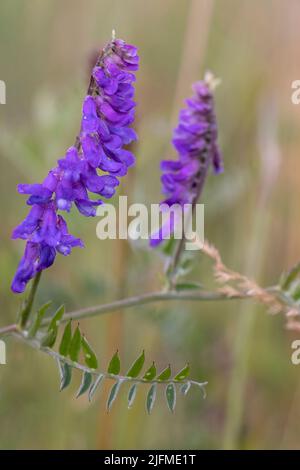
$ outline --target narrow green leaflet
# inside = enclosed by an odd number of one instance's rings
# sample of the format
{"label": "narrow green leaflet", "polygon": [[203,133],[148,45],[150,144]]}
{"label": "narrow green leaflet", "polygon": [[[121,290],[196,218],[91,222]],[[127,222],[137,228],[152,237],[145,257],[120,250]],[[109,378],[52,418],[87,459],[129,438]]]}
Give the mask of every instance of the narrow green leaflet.
{"label": "narrow green leaflet", "polygon": [[151,414],[155,401],[156,397],[157,385],[155,382],[150,388],[146,399],[146,407],[148,414]]}
{"label": "narrow green leaflet", "polygon": [[107,409],[109,412],[117,396],[120,389],[121,383],[122,385],[122,380],[118,380],[112,387],[110,392],[109,395],[107,403]]}
{"label": "narrow green leaflet", "polygon": [[187,394],[191,387],[191,383],[189,382],[184,383],[180,388],[180,392],[184,395],[188,395]]}
{"label": "narrow green leaflet", "polygon": [[61,391],[69,385],[71,381],[72,375],[72,369],[70,365],[66,363],[59,360],[57,360],[58,365],[60,374],[60,391]]}
{"label": "narrow green leaflet", "polygon": [[145,355],[143,350],[141,354],[133,364],[127,373],[127,377],[136,378],[140,373],[143,367],[145,360]]}
{"label": "narrow green leaflet", "polygon": [[153,362],[149,369],[146,372],[143,378],[145,380],[146,380],[150,381],[154,379],[156,375],[156,370],[155,363]]}
{"label": "narrow green leaflet", "polygon": [[39,310],[38,310],[35,318],[28,332],[28,337],[31,338],[35,337],[37,332],[41,326],[42,320],[46,312],[50,305],[51,305],[52,301],[49,301],[41,306]]}
{"label": "narrow green leaflet", "polygon": [[82,376],[82,380],[80,386],[76,395],[76,399],[77,398],[83,394],[89,389],[92,382],[92,376],[90,372],[84,371]]}
{"label": "narrow green leaflet", "polygon": [[163,381],[168,380],[171,376],[171,370],[170,365],[166,368],[158,375],[157,380],[159,381]]}
{"label": "narrow green leaflet", "polygon": [[185,379],[186,379],[190,372],[190,368],[189,364],[185,364],[187,365],[179,372],[178,373],[174,378],[175,381],[181,381]]}
{"label": "narrow green leaflet", "polygon": [[58,331],[57,326],[46,333],[43,337],[41,341],[41,346],[43,347],[47,347],[51,348],[54,346],[56,339]]}
{"label": "narrow green leaflet", "polygon": [[137,388],[137,384],[133,384],[130,388],[128,395],[128,408],[129,410],[132,406],[136,396]]}
{"label": "narrow green leaflet", "polygon": [[59,325],[59,323],[63,316],[65,312],[65,306],[63,305],[61,305],[57,310],[54,315],[49,325],[48,330],[49,331],[53,329],[56,329]]}
{"label": "narrow green leaflet", "polygon": [[92,369],[97,369],[98,367],[98,361],[96,356],[94,352],[88,342],[84,336],[82,336],[81,342],[84,355],[85,362],[88,367]]}
{"label": "narrow green leaflet", "polygon": [[76,328],[69,347],[69,356],[73,362],[78,362],[79,355],[81,346],[81,335],[78,325]]}
{"label": "narrow green leaflet", "polygon": [[99,374],[92,385],[91,386],[89,392],[89,401],[91,401],[97,389],[101,383],[104,377],[104,375],[103,374]]}
{"label": "narrow green leaflet", "polygon": [[171,383],[166,386],[165,394],[169,410],[173,413],[176,405],[176,389],[174,384],[172,383]]}
{"label": "narrow green leaflet", "polygon": [[116,351],[109,364],[107,371],[109,374],[118,375],[120,371],[120,359],[118,353],[118,351]]}
{"label": "narrow green leaflet", "polygon": [[66,357],[68,355],[71,342],[72,334],[71,320],[69,320],[69,321],[65,327],[63,335],[61,341],[59,349],[60,356],[61,355]]}

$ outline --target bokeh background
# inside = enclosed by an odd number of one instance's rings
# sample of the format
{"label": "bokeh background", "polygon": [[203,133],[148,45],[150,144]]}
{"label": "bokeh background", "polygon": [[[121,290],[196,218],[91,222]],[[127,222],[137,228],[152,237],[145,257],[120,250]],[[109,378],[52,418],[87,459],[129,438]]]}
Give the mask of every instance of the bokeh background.
{"label": "bokeh background", "polygon": [[[81,104],[87,84],[91,57],[109,40],[113,27],[119,36],[139,47],[141,62],[137,85],[139,143],[136,148],[137,166],[122,184],[121,192],[135,202],[156,203],[160,200],[159,162],[162,157],[175,155],[170,143],[171,131],[184,98],[190,94],[190,85],[210,69],[223,81],[215,93],[225,171],[221,176],[209,176],[202,200],[205,204],[205,235],[220,251],[226,264],[255,278],[263,285],[276,284],[281,272],[299,259],[300,107],[291,103],[291,82],[300,78],[299,43],[300,2],[296,0],[151,0],[2,0],[0,6],[0,77],[7,85],[7,105],[0,105],[0,165],[1,255],[0,264],[1,326],[14,321],[21,297],[10,292],[10,282],[23,249],[23,242],[10,240],[11,230],[27,212],[25,201],[15,190],[17,182],[38,182],[72,144],[79,127]],[[158,399],[152,415],[147,416],[144,405],[146,389],[141,386],[133,410],[127,411],[126,394],[121,394],[109,415],[105,410],[107,384],[91,406],[84,398],[74,399],[78,376],[66,392],[58,393],[59,377],[53,359],[7,339],[7,365],[0,368],[0,448],[5,449],[132,449],[290,448],[300,448],[300,368],[291,364],[291,342],[298,336],[286,331],[282,317],[267,315],[264,309],[249,303],[229,301],[216,303],[164,303],[135,308],[84,321],[81,325],[97,352],[103,368],[117,347],[125,370],[144,347],[150,363],[154,358],[161,369],[171,362],[178,369],[190,361],[194,379],[209,380],[207,400],[202,400],[197,389],[184,398],[179,396],[175,415],[169,414],[162,396]],[[68,310],[110,301],[116,298],[161,288],[163,261],[159,255],[139,246],[117,241],[100,242],[95,236],[96,220],[86,219],[74,211],[69,219],[70,231],[85,239],[86,249],[76,249],[68,259],[58,256],[55,265],[44,273],[38,297],[38,303],[52,299],[57,306],[64,301]],[[211,265],[195,252],[194,268],[188,277],[206,284],[211,282]]]}

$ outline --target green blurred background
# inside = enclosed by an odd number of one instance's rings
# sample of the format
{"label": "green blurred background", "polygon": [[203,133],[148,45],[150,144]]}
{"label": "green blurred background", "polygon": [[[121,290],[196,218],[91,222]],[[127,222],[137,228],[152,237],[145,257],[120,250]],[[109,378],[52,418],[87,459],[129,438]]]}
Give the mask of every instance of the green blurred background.
{"label": "green blurred background", "polygon": [[[210,69],[223,81],[215,94],[225,171],[221,176],[209,176],[202,200],[205,204],[205,235],[220,251],[227,265],[256,278],[263,285],[275,284],[281,272],[299,259],[299,191],[300,108],[291,103],[291,82],[300,78],[299,43],[300,4],[298,0],[151,0],[0,0],[0,77],[7,85],[7,105],[0,105],[1,314],[1,326],[14,320],[21,297],[10,292],[10,282],[23,249],[23,241],[10,241],[11,230],[27,212],[25,201],[15,190],[17,182],[38,183],[72,143],[79,127],[81,104],[88,81],[90,57],[109,40],[113,27],[119,37],[138,46],[141,59],[137,85],[138,116],[136,125],[139,135],[136,167],[123,182],[121,191],[136,202],[157,203],[160,199],[159,162],[162,157],[175,155],[170,143],[171,132],[184,97],[190,95],[190,85]],[[7,366],[0,366],[0,447],[12,449],[65,449],[238,448],[300,448],[300,368],[291,364],[291,342],[298,336],[286,331],[282,317],[267,315],[264,309],[249,303],[229,301],[217,303],[167,303],[141,307],[84,321],[80,325],[97,351],[103,368],[117,347],[126,369],[144,347],[149,361],[155,359],[161,369],[170,362],[179,369],[188,361],[195,379],[208,380],[207,399],[203,401],[197,389],[184,398],[179,397],[175,415],[170,414],[160,396],[151,416],[147,416],[144,406],[146,389],[141,386],[133,410],[127,411],[125,394],[121,394],[109,416],[105,410],[107,385],[91,406],[85,398],[74,399],[77,382],[60,395],[58,374],[53,359],[7,339]],[[71,232],[85,239],[86,249],[76,249],[68,259],[58,256],[55,265],[43,275],[37,302],[54,299],[55,305],[64,302],[69,310],[161,288],[163,263],[159,256],[142,247],[116,241],[99,242],[95,234],[97,219],[86,219],[74,211],[68,219]],[[197,252],[191,278],[211,284],[211,265]]]}

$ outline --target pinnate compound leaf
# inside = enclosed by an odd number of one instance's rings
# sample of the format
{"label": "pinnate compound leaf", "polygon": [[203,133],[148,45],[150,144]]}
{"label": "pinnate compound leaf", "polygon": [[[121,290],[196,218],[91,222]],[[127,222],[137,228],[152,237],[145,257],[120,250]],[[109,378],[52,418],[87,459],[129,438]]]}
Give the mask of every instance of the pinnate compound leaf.
{"label": "pinnate compound leaf", "polygon": [[63,335],[61,341],[59,349],[60,356],[61,355],[66,357],[68,355],[72,337],[72,333],[71,320],[69,320],[65,327]]}
{"label": "pinnate compound leaf", "polygon": [[152,384],[147,395],[146,402],[146,407],[148,414],[151,414],[155,401],[156,397],[157,385],[155,382],[154,384]]}
{"label": "pinnate compound leaf", "polygon": [[129,410],[132,406],[136,396],[137,388],[137,384],[133,384],[130,388],[128,395],[128,408]]}
{"label": "pinnate compound leaf", "polygon": [[128,372],[126,373],[127,377],[136,378],[140,373],[143,367],[145,360],[145,358],[144,349],[141,354],[132,365]]}
{"label": "pinnate compound leaf", "polygon": [[113,356],[109,364],[107,371],[109,374],[118,375],[120,371],[120,360],[119,355],[117,350],[116,352]]}
{"label": "pinnate compound leaf", "polygon": [[178,373],[174,378],[175,381],[181,381],[185,379],[186,379],[190,372],[190,368],[189,364],[185,364],[187,365],[179,372]]}
{"label": "pinnate compound leaf", "polygon": [[97,369],[98,367],[98,361],[96,356],[92,348],[84,336],[83,335],[81,340],[82,346],[82,350],[83,348],[85,362],[88,367],[92,369]]}
{"label": "pinnate compound leaf", "polygon": [[60,374],[60,391],[61,391],[69,385],[71,381],[72,375],[72,369],[70,365],[60,360],[57,360]]}
{"label": "pinnate compound leaf", "polygon": [[163,381],[168,380],[171,376],[171,369],[169,364],[167,368],[166,368],[158,375],[157,380],[159,381]]}
{"label": "pinnate compound leaf", "polygon": [[166,387],[165,394],[166,394],[166,398],[169,410],[173,413],[176,405],[176,389],[174,384],[173,383],[169,383]]}
{"label": "pinnate compound leaf", "polygon": [[72,361],[77,362],[78,362],[79,355],[81,346],[81,333],[78,326],[77,326],[75,330],[74,334],[71,340],[69,348],[69,356]]}
{"label": "pinnate compound leaf", "polygon": [[91,401],[97,389],[100,385],[104,377],[104,375],[103,374],[99,374],[96,378],[94,382],[91,386],[89,392],[89,401]]}
{"label": "pinnate compound leaf", "polygon": [[121,383],[122,385],[122,380],[118,380],[112,387],[107,401],[107,409],[109,412],[117,396],[120,389]]}
{"label": "pinnate compound leaf", "polygon": [[154,379],[156,375],[156,367],[154,362],[153,362],[149,369],[148,369],[143,377],[144,380],[150,381]]}
{"label": "pinnate compound leaf", "polygon": [[89,389],[92,382],[92,375],[90,372],[84,371],[82,376],[82,380],[80,386],[76,395],[76,399],[77,398],[83,394]]}

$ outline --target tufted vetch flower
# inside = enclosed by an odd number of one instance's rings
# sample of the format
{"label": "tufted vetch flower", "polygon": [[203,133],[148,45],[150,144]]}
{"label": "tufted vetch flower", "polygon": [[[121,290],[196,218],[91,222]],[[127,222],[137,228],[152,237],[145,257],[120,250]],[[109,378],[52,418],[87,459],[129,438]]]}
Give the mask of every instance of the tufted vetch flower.
{"label": "tufted vetch flower", "polygon": [[[200,196],[208,170],[212,166],[216,174],[223,171],[222,159],[217,142],[217,123],[214,108],[213,89],[217,81],[208,73],[204,80],[198,82],[193,85],[194,96],[186,100],[187,107],[180,111],[178,124],[174,131],[172,142],[178,154],[178,160],[162,160],[161,167],[163,174],[161,178],[162,186],[162,191],[166,198],[160,203],[169,206],[178,205],[182,207],[186,204],[195,205]],[[162,242],[165,234],[170,235],[174,230],[174,221],[168,219],[161,228],[150,238],[150,246],[156,246]]]}
{"label": "tufted vetch flower", "polygon": [[[125,147],[138,137],[130,126],[134,120],[135,105],[133,84],[139,60],[136,47],[130,45],[119,39],[113,39],[102,51],[93,70],[88,91],[83,103],[80,133],[76,139],[75,145],[69,148],[64,157],[57,161],[57,166],[52,169],[41,184],[22,184],[18,186],[19,193],[28,195],[27,205],[32,206],[27,217],[13,232],[12,237],[27,240],[24,255],[19,264],[12,283],[12,291],[23,292],[28,281],[41,271],[52,265],[57,253],[68,255],[73,247],[83,246],[83,241],[68,233],[67,223],[59,211],[69,212],[74,205],[83,216],[95,216],[97,206],[103,203],[102,198],[112,198],[119,183],[119,178],[127,174],[128,168],[135,163],[135,156]],[[93,193],[97,197],[90,198],[89,193]]]}

